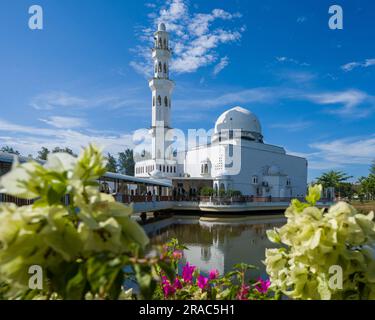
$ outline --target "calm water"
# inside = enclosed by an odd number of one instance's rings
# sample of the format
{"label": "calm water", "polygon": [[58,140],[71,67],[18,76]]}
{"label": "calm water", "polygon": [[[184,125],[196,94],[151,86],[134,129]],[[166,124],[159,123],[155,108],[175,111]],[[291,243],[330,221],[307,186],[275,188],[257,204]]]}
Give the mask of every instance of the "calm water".
{"label": "calm water", "polygon": [[207,273],[210,269],[215,268],[219,270],[220,274],[230,271],[235,264],[243,262],[256,265],[259,269],[248,274],[251,278],[265,275],[265,268],[261,261],[265,259],[265,248],[275,247],[268,239],[266,235],[266,230],[281,226],[285,221],[281,218],[275,218],[263,220],[239,222],[234,223],[202,222],[197,219],[188,221],[179,220],[161,229],[155,231],[150,235],[152,244],[162,244],[173,238],[177,238],[180,243],[188,247],[184,252],[185,260],[198,267],[202,272]]}

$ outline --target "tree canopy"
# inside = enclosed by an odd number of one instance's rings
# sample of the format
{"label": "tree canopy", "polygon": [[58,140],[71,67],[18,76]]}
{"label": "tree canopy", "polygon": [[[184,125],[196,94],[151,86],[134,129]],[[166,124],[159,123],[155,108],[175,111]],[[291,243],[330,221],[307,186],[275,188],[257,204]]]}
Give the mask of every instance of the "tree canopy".
{"label": "tree canopy", "polygon": [[120,152],[118,155],[118,162],[119,172],[123,174],[128,174],[126,175],[134,176],[135,163],[133,150],[127,148],[124,152]]}

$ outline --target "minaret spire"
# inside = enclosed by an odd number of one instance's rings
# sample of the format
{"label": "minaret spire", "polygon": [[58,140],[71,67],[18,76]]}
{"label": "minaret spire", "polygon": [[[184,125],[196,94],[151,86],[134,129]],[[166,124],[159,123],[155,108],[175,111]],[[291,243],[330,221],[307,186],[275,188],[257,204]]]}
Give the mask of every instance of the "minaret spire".
{"label": "minaret spire", "polygon": [[169,62],[172,54],[169,45],[169,36],[164,23],[160,23],[157,30],[154,34],[154,47],[152,48],[153,70],[153,77],[149,80],[149,84],[152,94],[152,125],[150,131],[152,138],[151,158],[145,159],[136,163],[135,168],[135,172],[136,176],[141,177],[168,178],[176,176],[180,173],[175,156],[171,150],[171,144],[174,142],[170,140],[171,119],[170,121],[172,101],[171,97],[174,86],[174,82],[169,79]]}
{"label": "minaret spire", "polygon": [[153,145],[152,156],[154,160],[164,158],[165,146],[165,133],[161,137],[157,135],[157,128],[163,130],[164,132],[171,127],[171,123],[170,119],[172,102],[171,97],[174,86],[174,82],[169,79],[169,63],[171,56],[171,51],[169,45],[169,36],[164,23],[160,23],[157,30],[154,35],[154,46],[152,50],[152,55],[154,70],[154,76],[149,82],[149,86],[152,92],[152,123]]}

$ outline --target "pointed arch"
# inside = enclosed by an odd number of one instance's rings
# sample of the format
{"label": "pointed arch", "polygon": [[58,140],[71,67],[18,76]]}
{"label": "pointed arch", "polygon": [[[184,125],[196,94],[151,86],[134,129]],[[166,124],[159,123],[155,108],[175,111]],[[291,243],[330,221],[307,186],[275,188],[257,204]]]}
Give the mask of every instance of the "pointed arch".
{"label": "pointed arch", "polygon": [[162,100],[160,94],[158,97],[158,106],[161,106]]}
{"label": "pointed arch", "polygon": [[168,100],[167,96],[165,96],[164,101],[165,108],[166,107],[168,107]]}

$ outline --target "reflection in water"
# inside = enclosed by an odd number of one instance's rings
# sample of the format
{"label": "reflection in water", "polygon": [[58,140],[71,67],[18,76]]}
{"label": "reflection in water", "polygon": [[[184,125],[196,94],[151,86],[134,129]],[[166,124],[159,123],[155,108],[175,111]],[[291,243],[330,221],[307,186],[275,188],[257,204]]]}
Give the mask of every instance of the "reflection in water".
{"label": "reflection in water", "polygon": [[222,274],[231,270],[235,264],[243,262],[257,266],[259,270],[252,271],[249,275],[250,277],[265,276],[265,268],[262,262],[265,257],[265,248],[275,247],[268,239],[265,231],[283,225],[281,219],[270,222],[264,223],[253,221],[249,222],[228,224],[199,222],[187,224],[173,224],[163,229],[158,230],[155,234],[150,235],[152,244],[162,244],[173,238],[177,238],[181,244],[187,246],[189,250],[184,250],[184,255],[187,261],[196,266],[204,273],[208,273],[210,269],[215,268]]}

